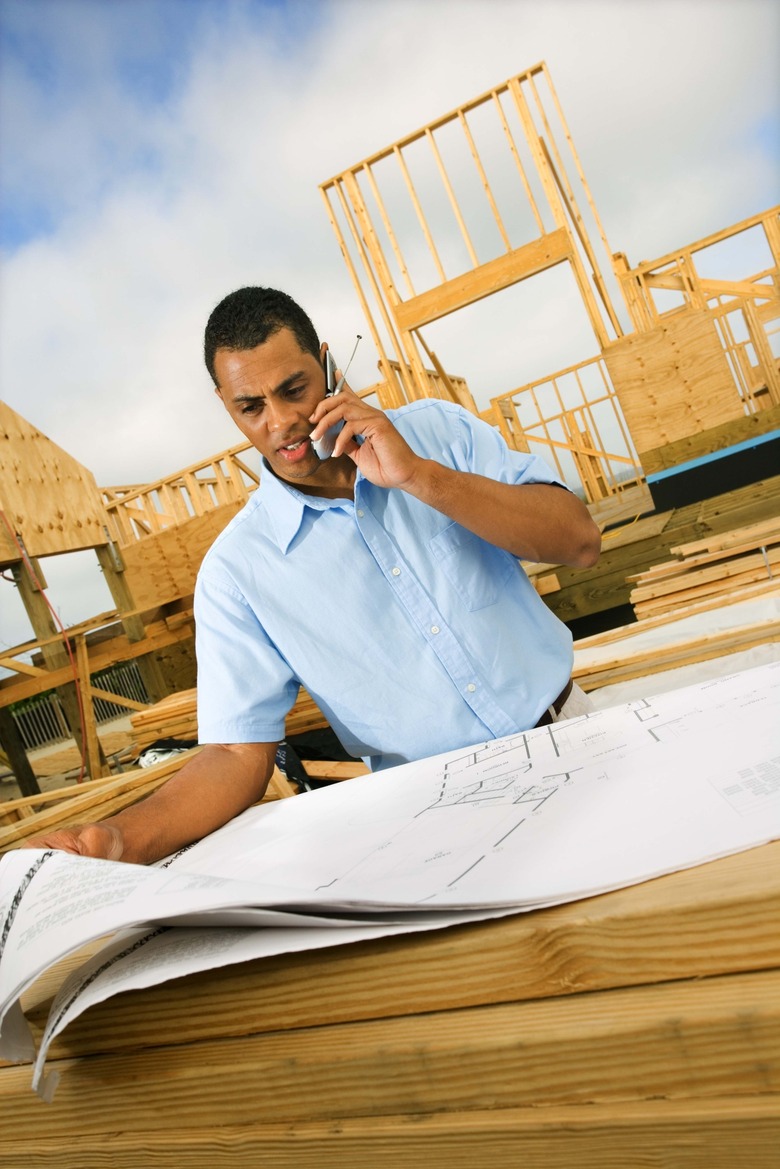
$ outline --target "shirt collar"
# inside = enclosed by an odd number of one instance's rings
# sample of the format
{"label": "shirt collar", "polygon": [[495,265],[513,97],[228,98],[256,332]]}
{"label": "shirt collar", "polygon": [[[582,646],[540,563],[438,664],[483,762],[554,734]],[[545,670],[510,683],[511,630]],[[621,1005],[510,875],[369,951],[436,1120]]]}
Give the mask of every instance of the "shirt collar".
{"label": "shirt collar", "polygon": [[[257,494],[265,507],[274,537],[281,551],[286,554],[301,525],[305,507],[316,511],[325,511],[335,507],[353,506],[349,499],[333,499],[308,495],[274,475],[263,459],[263,469]],[[358,469],[355,485],[361,477]]]}

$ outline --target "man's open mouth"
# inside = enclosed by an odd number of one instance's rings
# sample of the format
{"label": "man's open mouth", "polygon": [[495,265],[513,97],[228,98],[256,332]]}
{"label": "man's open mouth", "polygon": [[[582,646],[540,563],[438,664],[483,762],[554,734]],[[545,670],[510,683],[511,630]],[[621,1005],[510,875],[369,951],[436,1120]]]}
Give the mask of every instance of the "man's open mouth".
{"label": "man's open mouth", "polygon": [[308,436],[302,436],[289,443],[277,448],[277,453],[288,459],[293,457],[298,454],[303,453],[304,449],[308,446],[309,440]]}

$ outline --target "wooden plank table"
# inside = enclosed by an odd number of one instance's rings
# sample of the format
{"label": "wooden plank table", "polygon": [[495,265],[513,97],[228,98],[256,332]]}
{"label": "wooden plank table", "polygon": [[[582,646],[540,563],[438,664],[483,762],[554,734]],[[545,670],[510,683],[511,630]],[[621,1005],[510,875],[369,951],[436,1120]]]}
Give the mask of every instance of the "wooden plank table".
{"label": "wooden plank table", "polygon": [[[643,1165],[668,1169],[778,1169],[780,1149],[780,842],[586,901],[490,922],[245,963],[125,994],[85,1012],[53,1045],[49,1065],[62,1075],[53,1103],[44,1104],[30,1091],[30,1067],[0,1066],[0,1165],[3,1169],[184,1167],[188,1169],[331,1169],[476,1169],[632,1169]],[[34,1027],[40,1030],[61,970],[32,988],[25,1005]]]}

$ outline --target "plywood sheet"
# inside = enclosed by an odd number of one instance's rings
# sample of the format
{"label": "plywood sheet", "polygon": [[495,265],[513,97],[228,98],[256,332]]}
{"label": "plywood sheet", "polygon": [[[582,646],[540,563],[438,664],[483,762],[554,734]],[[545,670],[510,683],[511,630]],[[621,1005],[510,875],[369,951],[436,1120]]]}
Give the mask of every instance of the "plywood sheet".
{"label": "plywood sheet", "polygon": [[[21,535],[28,556],[39,557],[93,547],[108,543],[104,528],[108,521],[94,475],[5,403],[0,400],[0,506],[10,526]],[[7,564],[21,558],[11,538],[5,523],[0,522],[0,563]]]}
{"label": "plywood sheet", "polygon": [[605,349],[604,357],[638,454],[670,444],[744,416],[743,408],[712,319],[704,310],[679,313],[649,332],[629,335]]}
{"label": "plywood sheet", "polygon": [[185,523],[122,547],[122,553],[126,568],[126,579],[137,607],[143,609],[150,608],[192,595],[198,570],[202,560],[212,543],[227,524],[244,504],[236,503],[218,508],[192,518]]}

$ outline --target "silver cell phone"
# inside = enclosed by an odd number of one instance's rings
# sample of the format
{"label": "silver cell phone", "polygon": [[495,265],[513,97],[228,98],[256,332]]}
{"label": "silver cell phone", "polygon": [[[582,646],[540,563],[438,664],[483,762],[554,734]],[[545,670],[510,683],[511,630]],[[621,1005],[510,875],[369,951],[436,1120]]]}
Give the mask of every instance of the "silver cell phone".
{"label": "silver cell phone", "polygon": [[[333,454],[336,438],[344,424],[343,420],[339,420],[326,430],[320,439],[312,442],[312,446],[321,461],[330,458]],[[341,390],[344,384],[344,375],[336,382],[336,363],[329,349],[325,353],[326,397],[334,396]]]}

